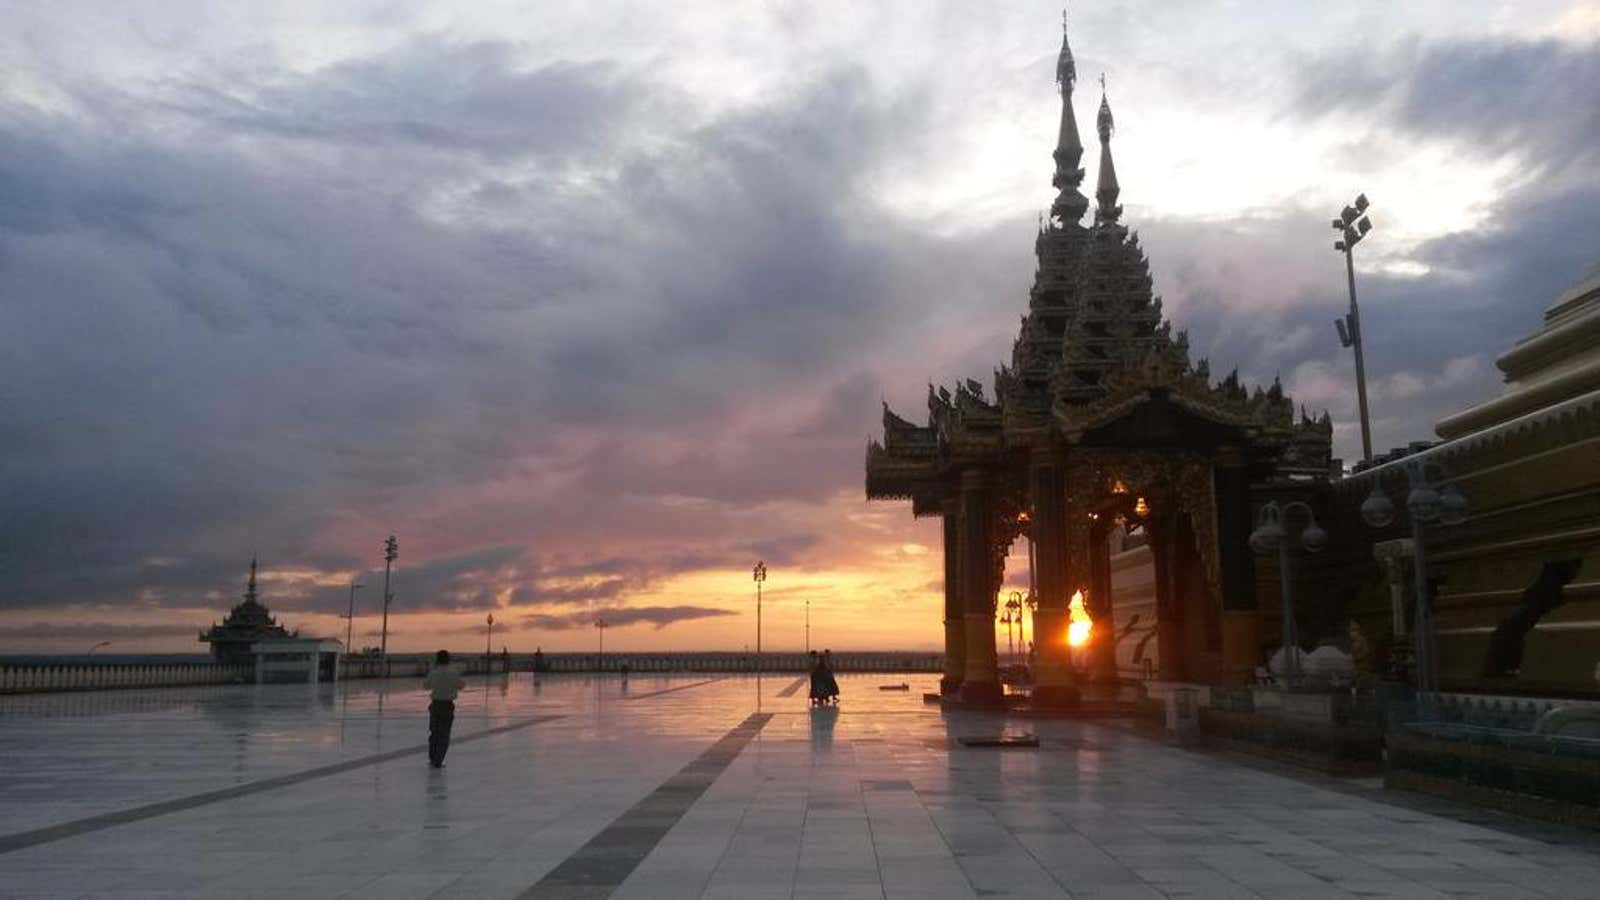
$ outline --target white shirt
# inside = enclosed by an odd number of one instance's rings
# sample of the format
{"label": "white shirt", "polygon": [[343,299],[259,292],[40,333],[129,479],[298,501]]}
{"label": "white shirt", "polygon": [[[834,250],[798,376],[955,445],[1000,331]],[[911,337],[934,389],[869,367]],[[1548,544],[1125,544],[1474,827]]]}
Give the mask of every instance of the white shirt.
{"label": "white shirt", "polygon": [[431,699],[435,701],[454,701],[460,691],[464,687],[465,681],[462,675],[453,668],[447,665],[436,666],[424,679],[424,687],[431,692]]}

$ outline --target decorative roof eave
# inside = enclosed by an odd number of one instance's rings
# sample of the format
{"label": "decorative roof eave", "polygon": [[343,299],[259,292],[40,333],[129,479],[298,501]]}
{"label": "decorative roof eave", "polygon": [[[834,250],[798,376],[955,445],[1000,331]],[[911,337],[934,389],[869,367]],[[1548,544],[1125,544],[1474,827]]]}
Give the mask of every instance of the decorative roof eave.
{"label": "decorative roof eave", "polygon": [[1108,396],[1085,406],[1057,404],[1055,414],[1061,432],[1068,442],[1076,443],[1089,431],[1124,417],[1138,407],[1151,399],[1152,390],[1148,389],[1138,389],[1120,396]]}
{"label": "decorative roof eave", "polygon": [[931,453],[937,449],[937,435],[933,426],[917,426],[896,414],[884,402],[883,413],[884,447],[892,451],[901,452],[910,452],[925,451]]}
{"label": "decorative roof eave", "polygon": [[909,499],[938,481],[939,465],[936,452],[907,452],[901,448],[887,447],[875,441],[868,441],[865,463],[865,486],[868,499]]}
{"label": "decorative roof eave", "polygon": [[916,493],[911,497],[913,518],[941,517],[944,515],[944,493],[940,490],[929,490]]}
{"label": "decorative roof eave", "polygon": [[[1090,431],[1122,418],[1144,403],[1149,402],[1157,391],[1163,392],[1171,403],[1189,413],[1205,420],[1238,429],[1254,442],[1275,445],[1286,443],[1293,435],[1292,406],[1286,401],[1268,402],[1264,391],[1256,399],[1235,399],[1223,388],[1210,386],[1204,374],[1190,370],[1165,354],[1155,352],[1148,355],[1143,363],[1133,370],[1118,370],[1107,380],[1108,393],[1090,403],[1073,405],[1060,398],[1054,405],[1055,418],[1065,438],[1074,442]],[[1290,418],[1281,422],[1275,420],[1286,409]]]}
{"label": "decorative roof eave", "polygon": [[1426,450],[1366,469],[1333,482],[1334,490],[1342,492],[1369,491],[1374,481],[1397,477],[1409,463],[1433,462],[1450,471],[1451,465],[1471,461],[1474,457],[1531,443],[1555,429],[1567,429],[1565,437],[1570,441],[1600,436],[1600,389],[1434,446]]}

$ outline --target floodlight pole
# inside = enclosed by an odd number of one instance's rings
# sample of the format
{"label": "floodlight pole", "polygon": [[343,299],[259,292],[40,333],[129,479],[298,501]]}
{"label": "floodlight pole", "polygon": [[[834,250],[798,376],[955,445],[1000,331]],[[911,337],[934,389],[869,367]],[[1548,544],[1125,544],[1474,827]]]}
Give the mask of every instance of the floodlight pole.
{"label": "floodlight pole", "polygon": [[1347,264],[1347,278],[1350,302],[1349,318],[1356,371],[1359,412],[1362,436],[1363,456],[1365,460],[1371,460],[1373,456],[1371,442],[1366,379],[1364,369],[1363,345],[1353,268],[1353,248],[1347,245],[1344,252]]}
{"label": "floodlight pole", "polygon": [[1365,214],[1369,203],[1364,193],[1358,196],[1354,204],[1345,207],[1340,217],[1333,220],[1333,227],[1341,233],[1341,239],[1335,242],[1335,249],[1343,252],[1346,258],[1350,311],[1346,317],[1336,322],[1342,343],[1354,351],[1359,411],[1364,461],[1370,462],[1374,456],[1372,452],[1362,337],[1354,278],[1353,261],[1353,248],[1372,228],[1370,220]]}
{"label": "floodlight pole", "polygon": [[391,534],[384,543],[385,574],[384,589],[384,599],[380,643],[380,654],[383,664],[385,679],[389,674],[389,662],[387,656],[387,622],[390,604],[393,598],[390,588],[390,576],[393,563],[398,557],[398,544],[395,535]]}

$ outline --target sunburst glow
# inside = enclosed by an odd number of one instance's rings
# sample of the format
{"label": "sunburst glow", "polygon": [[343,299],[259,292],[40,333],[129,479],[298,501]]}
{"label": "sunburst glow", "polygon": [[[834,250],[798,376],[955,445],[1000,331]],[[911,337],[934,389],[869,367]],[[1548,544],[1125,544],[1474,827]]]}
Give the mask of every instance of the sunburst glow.
{"label": "sunburst glow", "polygon": [[1070,646],[1077,647],[1084,645],[1088,640],[1092,631],[1093,623],[1085,608],[1083,591],[1079,590],[1073,593],[1068,607],[1069,623],[1067,634],[1067,641]]}

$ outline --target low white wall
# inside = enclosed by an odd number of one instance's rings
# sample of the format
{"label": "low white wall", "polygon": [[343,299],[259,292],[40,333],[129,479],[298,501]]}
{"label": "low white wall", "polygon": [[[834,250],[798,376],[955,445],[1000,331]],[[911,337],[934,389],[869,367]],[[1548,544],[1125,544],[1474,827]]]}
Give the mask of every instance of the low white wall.
{"label": "low white wall", "polygon": [[199,664],[132,664],[37,666],[0,666],[0,694],[8,694],[192,685],[247,683],[255,679],[251,666],[229,666],[203,663]]}

